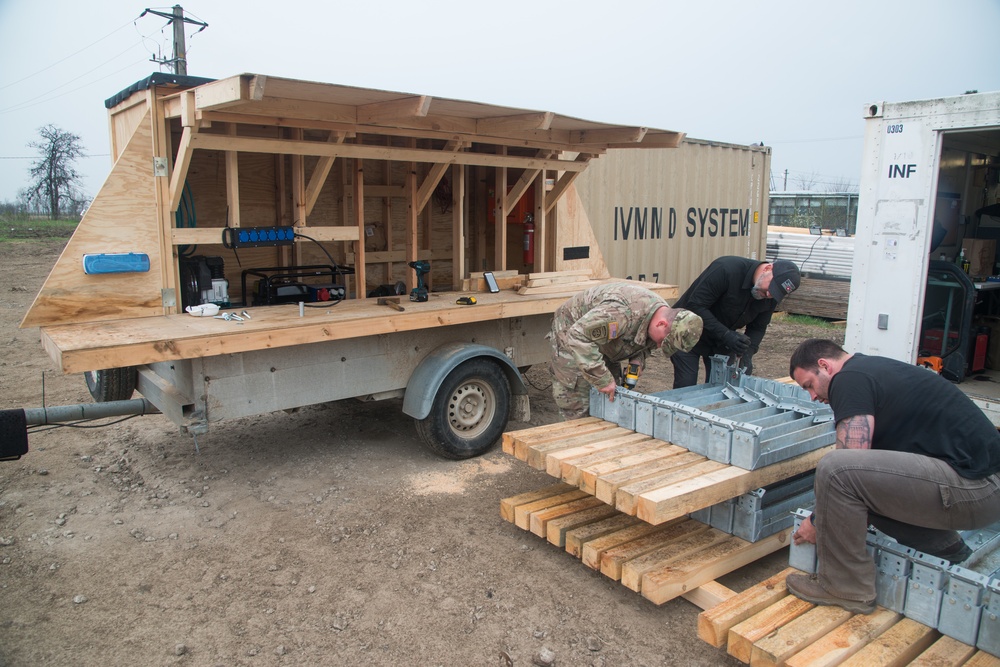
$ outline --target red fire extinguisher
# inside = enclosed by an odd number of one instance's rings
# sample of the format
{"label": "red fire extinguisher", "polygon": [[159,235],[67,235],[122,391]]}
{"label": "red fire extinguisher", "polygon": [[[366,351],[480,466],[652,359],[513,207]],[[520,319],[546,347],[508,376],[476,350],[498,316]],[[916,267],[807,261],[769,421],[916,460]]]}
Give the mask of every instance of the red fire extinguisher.
{"label": "red fire extinguisher", "polygon": [[523,238],[523,261],[525,265],[534,265],[534,241],[535,228],[532,214],[525,215]]}

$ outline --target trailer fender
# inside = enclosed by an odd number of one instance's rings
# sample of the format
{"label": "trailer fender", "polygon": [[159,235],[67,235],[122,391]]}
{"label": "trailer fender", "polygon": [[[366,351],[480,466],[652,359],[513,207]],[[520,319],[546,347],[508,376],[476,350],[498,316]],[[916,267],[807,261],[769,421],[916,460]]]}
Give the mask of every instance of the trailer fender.
{"label": "trailer fender", "polygon": [[512,395],[512,418],[526,421],[529,417],[528,412],[527,389],[517,368],[509,358],[494,348],[480,344],[456,342],[442,345],[421,361],[410,377],[405,391],[402,412],[416,419],[425,419],[429,414],[435,397],[448,374],[463,362],[478,357],[486,357],[495,359],[508,378]]}

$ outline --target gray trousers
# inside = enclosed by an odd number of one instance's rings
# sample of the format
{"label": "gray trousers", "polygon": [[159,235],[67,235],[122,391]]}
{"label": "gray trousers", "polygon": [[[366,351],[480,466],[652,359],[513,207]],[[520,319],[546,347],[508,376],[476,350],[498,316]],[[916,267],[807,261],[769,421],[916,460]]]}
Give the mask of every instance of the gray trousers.
{"label": "gray trousers", "polygon": [[843,450],[831,451],[819,461],[815,477],[818,580],[829,593],[850,600],[869,601],[875,599],[875,565],[865,546],[867,527],[869,523],[905,545],[930,554],[943,552],[955,546],[960,538],[956,531],[981,528],[1000,520],[1000,480],[995,474],[980,480],[964,479],[945,461],[914,454],[877,450]]}

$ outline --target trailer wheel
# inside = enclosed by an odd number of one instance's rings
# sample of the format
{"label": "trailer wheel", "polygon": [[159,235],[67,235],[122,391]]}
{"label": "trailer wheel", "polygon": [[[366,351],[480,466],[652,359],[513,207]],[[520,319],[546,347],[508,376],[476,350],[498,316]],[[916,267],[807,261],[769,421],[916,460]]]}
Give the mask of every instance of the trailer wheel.
{"label": "trailer wheel", "polygon": [[85,378],[89,391],[94,400],[98,402],[105,402],[130,399],[134,393],[137,377],[137,369],[133,367],[127,367],[85,372]]}
{"label": "trailer wheel", "polygon": [[425,446],[440,456],[452,459],[463,459],[481,455],[490,449],[500,437],[509,419],[511,394],[507,377],[497,364],[486,359],[469,359],[455,368],[445,379],[435,397],[429,415],[424,419],[416,421],[416,428]]}

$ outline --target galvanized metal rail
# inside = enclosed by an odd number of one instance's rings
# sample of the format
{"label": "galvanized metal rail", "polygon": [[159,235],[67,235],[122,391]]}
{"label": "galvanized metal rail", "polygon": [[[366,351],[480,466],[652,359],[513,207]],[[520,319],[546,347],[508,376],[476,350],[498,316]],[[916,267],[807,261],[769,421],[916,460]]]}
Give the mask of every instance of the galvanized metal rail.
{"label": "galvanized metal rail", "polygon": [[595,390],[591,391],[590,414],[643,434],[672,442],[713,460],[751,470],[778,462],[835,443],[835,432],[832,410],[826,405],[811,401],[807,393],[798,386],[742,374],[725,356],[714,356],[709,383],[685,388],[649,394],[617,388],[614,402]]}
{"label": "galvanized metal rail", "polygon": [[[876,562],[876,604],[936,629],[943,634],[1000,658],[1000,571],[990,559],[1000,541],[1000,522],[983,529],[959,532],[974,551],[971,557],[960,565],[951,565],[948,561],[906,547],[877,531],[869,533],[867,540],[868,549]],[[816,573],[817,564],[815,544],[797,544],[790,545],[789,565],[805,572]],[[794,531],[812,512],[799,508],[794,514]]]}

